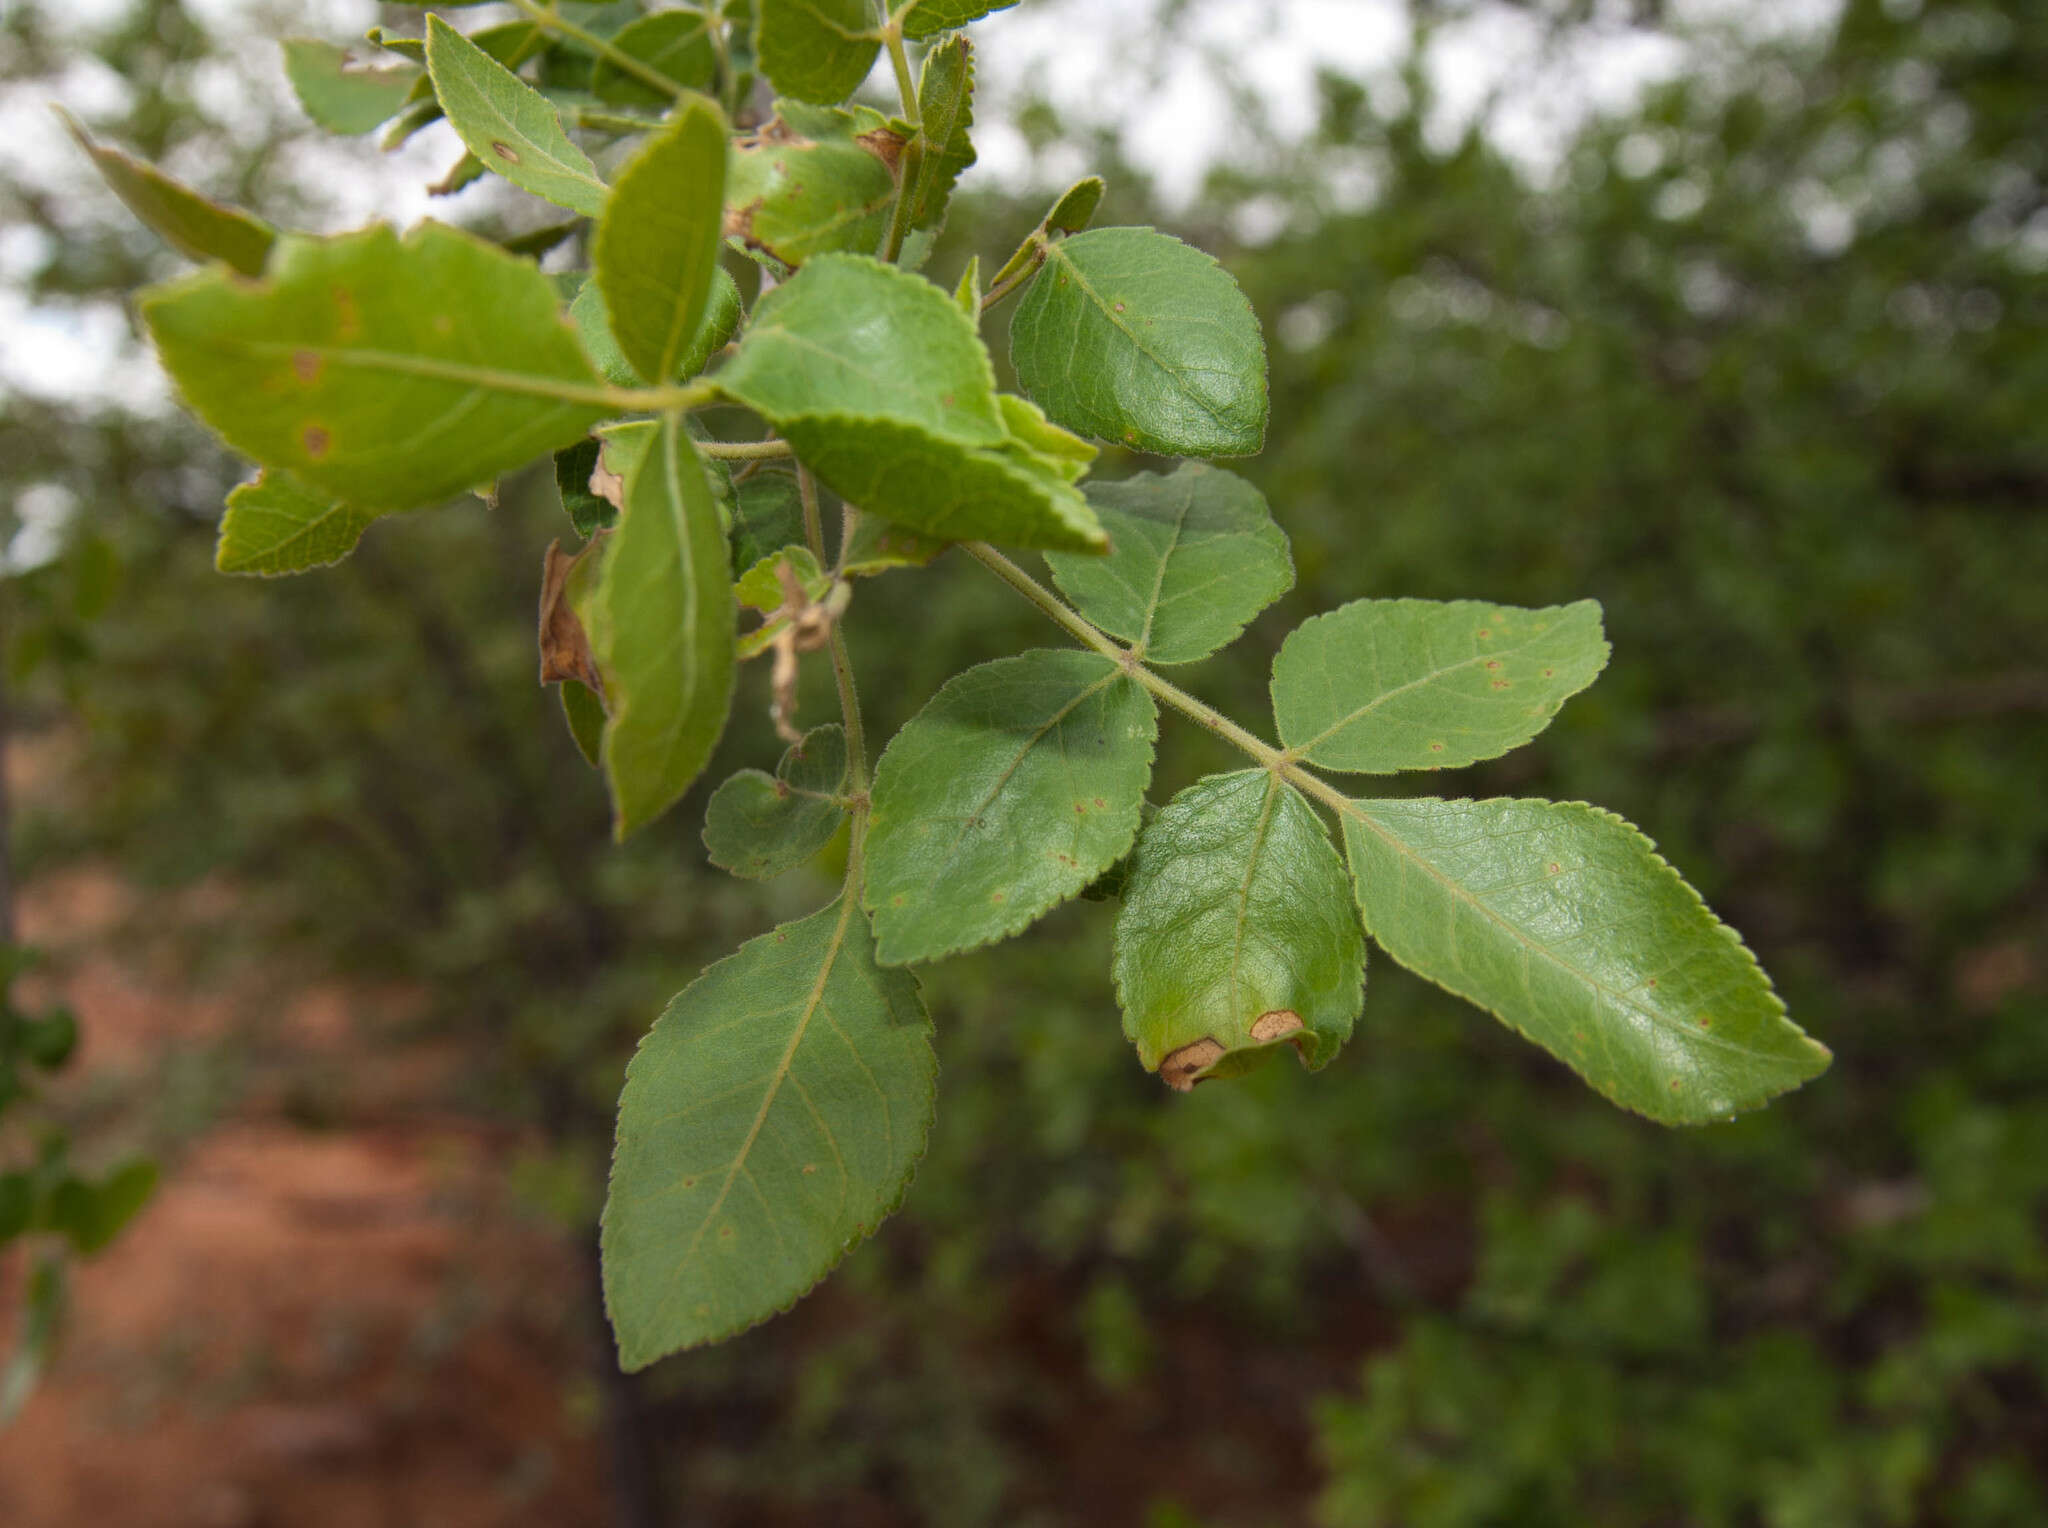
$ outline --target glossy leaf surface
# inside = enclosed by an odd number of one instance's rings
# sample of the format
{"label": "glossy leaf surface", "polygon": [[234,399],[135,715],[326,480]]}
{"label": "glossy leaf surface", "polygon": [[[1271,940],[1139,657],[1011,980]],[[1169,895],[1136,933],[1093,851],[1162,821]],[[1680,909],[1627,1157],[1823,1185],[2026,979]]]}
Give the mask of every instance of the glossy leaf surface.
{"label": "glossy leaf surface", "polygon": [[270,576],[295,573],[340,562],[353,551],[374,515],[310,492],[286,477],[266,472],[255,482],[242,484],[230,492],[220,525],[215,566],[221,573]]}
{"label": "glossy leaf surface", "polygon": [[604,679],[608,714],[601,756],[614,804],[615,833],[621,839],[663,814],[697,779],[722,733],[729,713],[735,670],[735,612],[726,538],[702,463],[674,415],[659,422],[621,426],[608,434],[607,453],[617,452],[624,469],[623,507],[607,548],[596,590],[579,610]]}
{"label": "glossy leaf surface", "polygon": [[427,57],[434,90],[446,115],[469,150],[484,165],[521,188],[567,209],[593,217],[602,213],[608,191],[588,157],[566,135],[554,105],[481,48],[437,16],[428,17]]}
{"label": "glossy leaf surface", "polygon": [[1211,256],[1150,228],[1107,228],[1053,241],[1012,322],[1012,355],[1022,388],[1062,426],[1137,449],[1169,456],[1232,457],[1256,453],[1263,444],[1268,405],[1264,341],[1256,316],[1232,277]]}
{"label": "glossy leaf surface", "polygon": [[422,223],[401,240],[384,225],[329,239],[282,240],[266,278],[255,283],[212,269],[149,290],[139,299],[142,315],[185,402],[236,449],[264,465],[289,471],[310,489],[376,511],[436,503],[574,442],[610,411],[549,279],[528,262],[442,224]]}
{"label": "glossy leaf surface", "polygon": [[814,729],[786,751],[773,776],[758,770],[740,771],[722,783],[708,804],[703,838],[712,863],[742,878],[767,880],[807,862],[826,847],[846,817],[838,798],[845,788],[847,757],[844,730],[834,723]]}
{"label": "glossy leaf surface", "polygon": [[1110,660],[1088,652],[1044,650],[988,663],[954,678],[893,740],[877,768],[868,841],[867,903],[874,916],[880,958],[890,965],[929,960],[1007,938],[1079,892],[1124,854],[1135,838],[1156,735],[1156,712],[1148,694]]}
{"label": "glossy leaf surface", "polygon": [[1328,1064],[1348,1037],[1363,1002],[1364,944],[1340,861],[1321,819],[1295,791],[1264,770],[1211,776],[1177,795],[1145,829],[1130,873],[1116,930],[1114,970],[1126,1031],[1144,1065],[1180,1091],[1203,1078],[1233,1076],[1262,1063],[1278,1044],[1293,1044],[1311,1069]]}
{"label": "glossy leaf surface", "polygon": [[602,1234],[605,1297],[625,1369],[639,1369],[668,1353],[731,1336],[791,1306],[897,1205],[925,1148],[933,1114],[936,1068],[928,1021],[911,974],[876,967],[866,919],[844,898],[816,914],[756,939],[709,969],[670,1004],[628,1067]]}
{"label": "glossy leaf surface", "polygon": [[1287,538],[1272,519],[1262,495],[1241,477],[1203,464],[1189,462],[1168,476],[1144,474],[1119,482],[1092,482],[1086,492],[1115,548],[1108,557],[1047,556],[1057,585],[1089,620],[1158,664],[1198,661],[1235,640],[1248,622],[1293,586],[1294,572]]}
{"label": "glossy leaf surface", "polygon": [[1756,1107],[1824,1071],[1830,1055],[1791,1023],[1770,983],[1738,936],[1719,921],[1641,833],[1615,815],[1584,804],[1523,800],[1455,801],[1424,799],[1354,802],[1343,818],[1345,842],[1367,930],[1402,965],[1493,1013],[1570,1066],[1613,1102],[1667,1124],[1700,1123]]}
{"label": "glossy leaf surface", "polygon": [[73,138],[90,157],[105,182],[136,217],[189,259],[202,262],[220,260],[244,276],[261,276],[278,235],[274,229],[248,213],[213,202],[145,162],[95,142],[75,119],[58,107],[58,113]]}
{"label": "glossy leaf surface", "polygon": [[1471,601],[1365,600],[1309,620],[1288,637],[1273,666],[1272,693],[1281,742],[1311,763],[1332,769],[1369,773],[1458,766],[1499,756],[1527,742],[1548,726],[1566,699],[1592,684],[1610,655],[1596,601],[1532,610]]}
{"label": "glossy leaf surface", "polygon": [[720,250],[726,162],[726,127],[722,112],[710,101],[699,96],[680,106],[662,130],[650,136],[622,170],[598,225],[594,246],[594,273],[610,317],[611,329],[628,360],[649,382],[668,382],[680,373],[703,325]]}

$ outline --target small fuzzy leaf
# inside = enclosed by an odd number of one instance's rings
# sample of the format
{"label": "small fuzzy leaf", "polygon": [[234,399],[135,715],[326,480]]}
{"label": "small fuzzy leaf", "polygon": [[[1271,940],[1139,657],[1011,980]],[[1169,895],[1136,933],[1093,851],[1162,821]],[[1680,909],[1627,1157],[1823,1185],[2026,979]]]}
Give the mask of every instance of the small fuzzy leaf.
{"label": "small fuzzy leaf", "polygon": [[936,1072],[929,1022],[910,973],[877,968],[867,921],[848,897],[816,914],[751,941],[708,970],[670,1004],[628,1067],[602,1236],[605,1295],[623,1367],[636,1370],[671,1352],[727,1338],[791,1306],[899,1204],[926,1144],[933,1115]]}
{"label": "small fuzzy leaf", "polygon": [[90,157],[107,185],[138,219],[189,259],[202,262],[219,260],[244,276],[260,276],[278,236],[275,230],[248,213],[213,202],[146,163],[95,142],[69,113],[54,107],[72,137]]}
{"label": "small fuzzy leaf", "polygon": [[1046,231],[1063,234],[1079,234],[1087,229],[1106,192],[1106,184],[1101,177],[1089,176],[1077,182],[1064,193],[1048,213],[1042,225]]}
{"label": "small fuzzy leaf", "polygon": [[601,288],[614,335],[633,366],[650,382],[671,381],[694,350],[706,314],[720,249],[726,161],[726,126],[722,112],[710,100],[697,96],[678,109],[661,131],[649,137],[624,168],[598,225],[594,247],[594,284]]}
{"label": "small fuzzy leaf", "polygon": [[1208,777],[1176,796],[1146,828],[1139,842],[1116,928],[1114,970],[1127,1037],[1135,1043],[1142,1064],[1180,1092],[1205,1079],[1235,1076],[1263,1063],[1281,1042],[1293,1044],[1311,1070],[1327,1065],[1348,1038],[1363,1002],[1364,942],[1346,892],[1344,870],[1321,820],[1297,792],[1264,770]]}
{"label": "small fuzzy leaf", "polygon": [[1222,469],[1189,462],[1169,476],[1143,474],[1117,483],[1092,482],[1086,492],[1114,545],[1110,556],[1089,558],[1055,553],[1047,556],[1056,584],[1091,622],[1127,642],[1152,663],[1171,664],[1197,661],[1233,642],[1252,618],[1291,588],[1295,576],[1286,536],[1272,520],[1263,496],[1249,483]]}
{"label": "small fuzzy leaf", "polygon": [[416,64],[372,69],[351,64],[347,50],[323,40],[288,37],[282,44],[285,71],[302,108],[317,125],[340,135],[357,135],[370,132],[396,114],[406,103],[420,74]]}
{"label": "small fuzzy leaf", "polygon": [[1128,850],[1138,830],[1140,806],[1151,771],[1157,714],[1149,695],[1111,660],[1092,653],[1044,650],[985,664],[954,678],[893,740],[877,768],[868,838],[867,905],[873,914],[881,961],[893,965],[929,960],[1008,938],[1086,887]]}
{"label": "small fuzzy leaf", "polygon": [[976,162],[977,155],[971,141],[975,71],[972,43],[963,35],[955,35],[935,45],[925,59],[919,85],[919,105],[922,127],[915,154],[915,174],[909,191],[911,220],[915,228],[930,229],[942,225],[957,178]]}
{"label": "small fuzzy leaf", "polygon": [[521,188],[568,209],[594,218],[603,212],[608,191],[588,157],[565,135],[555,106],[487,52],[437,16],[427,18],[427,56],[433,87],[446,115],[471,153],[484,165]]}
{"label": "small fuzzy leaf", "polygon": [[427,221],[400,239],[383,224],[329,239],[281,240],[266,278],[252,283],[216,268],[150,289],[138,299],[142,316],[185,403],[232,446],[266,466],[290,472],[309,489],[372,511],[409,508],[442,501],[576,440],[613,410],[559,307],[553,285],[533,264],[444,225]]}
{"label": "small fuzzy leaf", "polygon": [[375,515],[312,493],[285,476],[265,471],[256,481],[240,485],[229,493],[218,536],[216,569],[225,574],[272,576],[296,573],[338,563],[352,552]]}
{"label": "small fuzzy leaf", "polygon": [[1309,762],[1330,769],[1369,773],[1460,766],[1502,755],[1528,742],[1548,726],[1566,699],[1589,686],[1606,664],[1610,650],[1602,631],[1600,606],[1594,601],[1531,610],[1470,601],[1365,600],[1309,620],[1288,637],[1273,667],[1272,693],[1281,742]]}
{"label": "small fuzzy leaf", "polygon": [[963,27],[994,12],[1007,9],[1016,4],[1018,0],[920,0],[909,9],[904,21],[904,32],[907,37],[920,40]]}
{"label": "small fuzzy leaf", "polygon": [[847,757],[843,728],[834,724],[814,729],[786,751],[773,777],[759,770],[740,771],[721,784],[708,803],[703,838],[712,863],[743,879],[770,879],[811,860],[828,845],[846,816],[839,798],[845,788]]}
{"label": "small fuzzy leaf", "polygon": [[711,755],[728,718],[735,672],[735,616],[727,542],[704,467],[675,415],[657,421],[616,427],[607,434],[607,450],[622,459],[623,509],[609,540],[596,590],[579,610],[604,680],[609,717],[603,740],[603,763],[615,807],[615,834],[621,840],[661,815],[693,784]]}
{"label": "small fuzzy leaf", "polygon": [[1057,423],[1135,449],[1171,456],[1231,457],[1255,454],[1263,444],[1268,409],[1265,348],[1257,318],[1233,278],[1209,255],[1149,228],[1108,228],[1053,241],[1012,322],[1012,353],[1020,383]]}
{"label": "small fuzzy leaf", "polygon": [[[704,16],[689,10],[659,10],[633,20],[610,37],[611,48],[642,63],[689,91],[710,92],[717,78],[717,57]],[[668,106],[674,98],[619,67],[609,56],[599,56],[591,67],[591,89],[599,98],[613,105]]]}
{"label": "small fuzzy leaf", "polygon": [[1454,801],[1423,799],[1352,802],[1342,816],[1346,847],[1366,928],[1395,961],[1488,1011],[1559,1058],[1615,1103],[1666,1124],[1702,1123],[1755,1108],[1826,1070],[1830,1053],[1794,1025],[1753,956],[1639,831],[1620,818],[1585,804],[1524,800]]}
{"label": "small fuzzy leaf", "polygon": [[633,387],[644,385],[645,380],[628,357],[615,332],[602,288],[596,280],[588,280],[582,284],[569,304],[568,313],[582,341],[585,350],[605,380],[615,385]]}
{"label": "small fuzzy leaf", "polygon": [[869,0],[758,0],[755,43],[760,65],[778,93],[820,105],[835,105],[849,96],[866,80],[882,47],[873,32],[875,16]]}
{"label": "small fuzzy leaf", "polygon": [[887,227],[897,188],[892,166],[904,145],[879,113],[863,106],[848,110],[813,107],[797,101],[777,102],[777,115],[757,133],[734,142],[727,191],[726,233],[794,269],[816,255],[834,252],[872,253],[877,247]]}

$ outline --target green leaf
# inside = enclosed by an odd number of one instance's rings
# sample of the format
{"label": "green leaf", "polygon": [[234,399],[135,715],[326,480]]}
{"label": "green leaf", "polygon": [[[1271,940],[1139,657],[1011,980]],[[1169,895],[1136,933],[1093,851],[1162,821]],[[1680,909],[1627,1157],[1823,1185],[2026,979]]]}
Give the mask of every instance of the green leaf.
{"label": "green leaf", "polygon": [[641,387],[646,381],[627,356],[615,333],[602,288],[596,280],[582,282],[569,305],[568,312],[586,352],[606,381],[621,387]]}
{"label": "green leaf", "polygon": [[752,941],[710,969],[669,1005],[628,1068],[602,1237],[606,1300],[624,1368],[635,1370],[672,1351],[720,1340],[790,1307],[899,1204],[929,1135],[937,1074],[928,1021],[911,974],[876,967],[868,925],[849,896],[824,910]]}
{"label": "green leaf", "polygon": [[73,137],[92,160],[107,185],[138,219],[189,259],[202,262],[220,260],[244,276],[261,276],[277,235],[276,231],[250,214],[215,203],[142,161],[96,143],[63,107],[53,107]]}
{"label": "green leaf", "polygon": [[1272,694],[1282,744],[1321,768],[1370,773],[1459,766],[1499,756],[1527,742],[1548,726],[1567,698],[1592,684],[1610,656],[1596,601],[1530,610],[1471,601],[1365,600],[1309,620],[1287,638],[1273,667]]}
{"label": "green leaf", "polygon": [[1101,177],[1091,176],[1078,181],[1063,194],[1048,213],[1041,226],[1045,231],[1063,234],[1077,234],[1087,229],[1106,191],[1106,184]]}
{"label": "green leaf", "polygon": [[338,563],[350,554],[375,516],[352,506],[312,494],[286,476],[265,472],[255,482],[242,484],[229,493],[219,531],[215,568],[225,574],[272,576],[296,573]]}
{"label": "green leaf", "polygon": [[835,105],[856,91],[871,71],[882,46],[873,34],[875,16],[869,0],[759,0],[754,44],[761,67],[779,94],[821,105]]}
{"label": "green leaf", "polygon": [[35,1192],[29,1174],[18,1171],[0,1172],[0,1247],[20,1235],[30,1226],[35,1206]]}
{"label": "green leaf", "polygon": [[1456,801],[1412,799],[1352,802],[1343,815],[1346,846],[1367,930],[1401,964],[1492,1013],[1569,1065],[1615,1103],[1667,1124],[1700,1123],[1756,1107],[1824,1071],[1830,1053],[1795,1027],[1753,956],[1637,829],[1592,806],[1531,800]]}
{"label": "green leaf", "polygon": [[767,617],[759,626],[741,635],[736,653],[743,662],[768,651],[777,637],[790,625],[791,616],[783,611],[788,598],[781,570],[786,566],[796,579],[805,599],[815,604],[826,600],[834,583],[807,547],[790,545],[764,557],[737,580],[734,590],[741,604]]}
{"label": "green leaf", "polygon": [[1138,834],[1140,806],[1151,771],[1157,715],[1149,694],[1114,662],[1091,652],[1043,650],[989,663],[955,677],[892,741],[877,767],[867,845],[866,904],[873,915],[881,960],[889,966],[929,960],[1007,938],[1078,893],[1123,855]]}
{"label": "green leaf", "polygon": [[771,468],[756,472],[737,485],[732,538],[733,566],[747,569],[781,548],[802,542],[805,537],[799,491],[795,474]]}
{"label": "green leaf", "polygon": [[623,459],[623,511],[609,541],[596,589],[579,611],[605,683],[609,714],[603,745],[603,763],[613,798],[616,836],[621,840],[667,811],[700,775],[726,724],[735,672],[735,611],[726,538],[701,460],[674,414],[661,420],[618,427],[607,433],[608,446]]}
{"label": "green leaf", "polygon": [[978,327],[982,308],[984,290],[981,274],[981,260],[978,254],[971,257],[956,288],[955,299],[963,314]]}
{"label": "green leaf", "polygon": [[651,383],[671,381],[692,351],[705,318],[720,247],[726,161],[726,126],[722,112],[710,101],[699,96],[681,106],[661,132],[651,136],[624,167],[597,229],[594,247],[594,283],[602,289],[613,330],[627,358]]}
{"label": "green leaf", "polygon": [[591,490],[590,483],[600,461],[600,446],[595,439],[586,439],[556,454],[554,460],[556,482],[564,508],[579,536],[587,540],[616,521],[617,509],[611,502]]}
{"label": "green leaf", "polygon": [[962,27],[993,12],[1010,8],[1018,0],[920,0],[905,16],[904,31],[907,37],[919,40]]}
{"label": "green leaf", "polygon": [[897,195],[893,167],[904,145],[880,114],[865,106],[847,110],[812,107],[796,101],[780,101],[775,118],[758,133],[734,143],[727,197],[726,233],[794,268],[819,254],[841,251],[871,253],[880,245]]}
{"label": "green leaf", "polygon": [[1099,454],[1097,448],[1081,438],[1051,423],[1037,406],[1028,400],[1009,394],[1000,394],[997,401],[1010,432],[1013,451],[1020,449],[1031,459],[1068,483],[1079,483]]}
{"label": "green leaf", "polygon": [[[643,63],[686,90],[708,92],[716,82],[717,57],[704,16],[688,10],[662,10],[641,17],[624,26],[609,39],[613,49]],[[593,93],[610,104],[666,107],[674,98],[619,68],[609,57],[599,56],[592,67],[590,83]]]}
{"label": "green leaf", "polygon": [[1209,255],[1148,228],[1108,228],[1053,242],[1012,323],[1012,352],[1021,386],[1055,421],[1071,429],[1165,456],[1228,457],[1254,454],[1262,448],[1268,408],[1264,341],[1256,316],[1232,277]]}
{"label": "green leaf", "polygon": [[594,217],[603,213],[608,191],[588,157],[567,138],[554,105],[485,51],[436,15],[427,18],[427,57],[433,86],[448,119],[472,154],[486,166],[521,188],[571,210]]}
{"label": "green leaf", "polygon": [[420,74],[416,65],[371,69],[352,65],[346,49],[321,40],[289,37],[282,42],[285,72],[304,111],[318,125],[341,136],[368,133],[392,117],[405,105]]}
{"label": "green leaf", "polygon": [[1248,622],[1291,587],[1295,576],[1286,536],[1271,519],[1263,496],[1249,483],[1222,469],[1189,462],[1169,476],[1144,474],[1116,483],[1091,482],[1087,493],[1115,548],[1108,557],[1047,556],[1056,584],[1088,619],[1154,663],[1175,664],[1203,659],[1236,639]]}
{"label": "green leaf", "polygon": [[441,501],[579,439],[613,409],[558,306],[553,286],[532,264],[454,229],[428,221],[401,240],[382,225],[330,239],[293,238],[280,242],[268,279],[252,283],[215,268],[151,289],[140,297],[142,315],[185,402],[235,448],[266,466],[290,472],[309,488],[370,510],[401,509]]}
{"label": "green leaf", "polygon": [[586,685],[577,680],[567,679],[559,683],[560,701],[572,739],[588,764],[595,768],[600,767],[603,730],[607,719],[602,699]]}
{"label": "green leaf", "polygon": [[900,568],[925,566],[945,550],[949,543],[904,529],[876,516],[863,516],[857,525],[850,543],[844,547],[840,570],[848,578],[874,576]]}
{"label": "green leaf", "polygon": [[703,838],[712,863],[744,879],[770,879],[809,861],[827,846],[846,818],[840,799],[846,785],[847,753],[843,728],[834,723],[814,729],[785,753],[773,777],[759,770],[740,771],[725,781],[713,795],[707,809]]}
{"label": "green leaf", "polygon": [[1321,820],[1296,791],[1265,770],[1210,776],[1178,794],[1147,826],[1138,845],[1116,929],[1114,971],[1127,1037],[1135,1042],[1142,1064],[1180,1092],[1205,1079],[1235,1076],[1261,1065],[1282,1042],[1292,1044],[1311,1070],[1327,1065],[1348,1037],[1363,1003],[1364,941],[1346,894],[1344,870]]}
{"label": "green leaf", "polygon": [[[932,229],[943,222],[951,195],[960,175],[978,159],[968,132],[973,125],[974,57],[971,42],[962,34],[935,45],[924,61],[919,88],[919,110],[923,128],[914,146],[914,177],[911,181],[910,212],[913,226]],[[905,172],[909,176],[913,161],[906,161]]]}
{"label": "green leaf", "polygon": [[920,278],[863,257],[821,256],[759,302],[738,352],[715,378],[724,393],[768,419],[815,472],[845,500],[929,536],[1087,549],[1106,544],[1091,509],[1055,467],[1014,440],[995,392],[992,367],[971,322],[943,292]]}

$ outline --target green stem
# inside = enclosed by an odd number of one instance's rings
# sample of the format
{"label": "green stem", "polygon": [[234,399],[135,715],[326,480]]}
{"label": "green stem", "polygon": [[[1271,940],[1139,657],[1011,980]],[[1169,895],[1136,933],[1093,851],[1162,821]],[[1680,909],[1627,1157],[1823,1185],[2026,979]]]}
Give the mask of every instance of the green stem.
{"label": "green stem", "polygon": [[795,453],[787,441],[776,439],[755,442],[697,442],[697,450],[705,457],[726,460],[759,461],[789,458]]}
{"label": "green stem", "polygon": [[642,83],[674,100],[681,100],[688,92],[674,80],[640,60],[615,47],[612,43],[530,0],[509,0],[515,9],[542,28],[575,41]]}
{"label": "green stem", "polygon": [[[868,813],[868,774],[863,725],[853,669],[843,633],[843,621],[832,622],[829,647],[840,699],[848,753],[848,794],[854,800],[852,841],[848,870],[848,894],[857,894]],[[798,467],[798,483],[808,545],[821,567],[825,565],[823,534],[816,483],[808,469]],[[857,512],[849,507],[846,512],[849,537]]]}
{"label": "green stem", "polygon": [[1034,232],[996,275],[982,302],[983,312],[987,311],[1035,276],[1047,257],[1049,247],[1042,228]]}
{"label": "green stem", "polygon": [[1183,714],[1205,730],[1240,749],[1260,765],[1325,804],[1341,816],[1347,814],[1352,803],[1339,790],[1306,771],[1291,752],[1271,746],[1149,668],[1138,653],[1117,644],[1005,556],[985,543],[965,543],[963,549],[1078,641],[1113,661],[1161,702]]}
{"label": "green stem", "polygon": [[921,109],[902,34],[900,20],[893,17],[883,28],[880,34],[888,50],[896,77],[905,117],[915,130],[899,161],[897,193],[882,251],[883,261],[893,264],[899,260],[908,235],[913,209],[911,205],[927,146],[923,142]]}
{"label": "green stem", "polygon": [[892,18],[881,31],[880,36],[889,55],[899,91],[905,119],[915,128],[922,130],[922,119],[916,84],[904,40],[900,18]]}
{"label": "green stem", "polygon": [[642,133],[656,129],[663,125],[660,119],[648,118],[581,107],[566,107],[569,125],[594,131],[618,134]]}

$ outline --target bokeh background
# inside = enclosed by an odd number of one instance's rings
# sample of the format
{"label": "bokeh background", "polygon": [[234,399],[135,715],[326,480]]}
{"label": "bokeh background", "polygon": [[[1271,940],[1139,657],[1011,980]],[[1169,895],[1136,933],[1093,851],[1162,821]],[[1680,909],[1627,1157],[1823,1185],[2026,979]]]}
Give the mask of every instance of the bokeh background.
{"label": "bokeh background", "polygon": [[[592,1233],[624,1056],[661,1004],[707,961],[829,892],[808,870],[761,888],[710,871],[695,834],[703,794],[624,850],[533,666],[540,549],[565,526],[549,482],[378,525],[348,565],[284,583],[222,580],[209,566],[219,500],[244,471],[176,412],[128,323],[123,294],[177,267],[89,178],[44,103],[220,194],[314,229],[431,213],[491,230],[536,214],[490,186],[428,204],[452,138],[381,161],[367,142],[316,141],[281,89],[275,38],[359,33],[368,9],[9,0],[0,9],[0,583],[14,915],[44,959],[20,1001],[69,1000],[85,1032],[73,1063],[0,1120],[0,1167],[61,1129],[85,1171],[147,1155],[163,1182],[125,1234],[71,1271],[62,1346],[0,1444],[0,1523],[56,1525],[1288,1525],[1334,1528],[2028,1528],[2048,1521],[2048,10],[2026,0],[1260,4],[1031,1],[982,29],[987,161],[932,267],[1003,257],[1067,176],[1098,164],[1114,187],[1102,221],[1159,222],[1226,256],[1266,322],[1274,383],[1269,450],[1245,465],[1294,539],[1299,587],[1192,685],[1251,719],[1279,638],[1304,615],[1362,595],[1604,602],[1615,662],[1533,747],[1430,788],[1594,799],[1638,821],[1761,954],[1798,1020],[1838,1057],[1819,1082],[1738,1124],[1671,1134],[1614,1111],[1499,1025],[1378,960],[1351,1048],[1318,1078],[1285,1066],[1169,1099],[1121,1042],[1107,974],[1110,913],[1081,903],[1009,946],[927,972],[944,1076],[936,1135],[905,1210],[790,1317],[627,1382],[612,1367],[596,1304]],[[1056,636],[977,569],[949,561],[862,591],[848,633],[883,737],[962,666]],[[756,672],[708,784],[775,752]],[[0,1251],[0,1331],[26,1341],[35,1247]],[[1157,798],[1227,759],[1181,727],[1165,737]]]}

